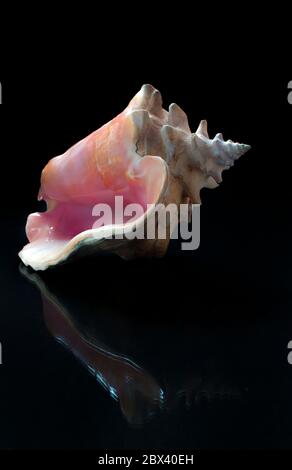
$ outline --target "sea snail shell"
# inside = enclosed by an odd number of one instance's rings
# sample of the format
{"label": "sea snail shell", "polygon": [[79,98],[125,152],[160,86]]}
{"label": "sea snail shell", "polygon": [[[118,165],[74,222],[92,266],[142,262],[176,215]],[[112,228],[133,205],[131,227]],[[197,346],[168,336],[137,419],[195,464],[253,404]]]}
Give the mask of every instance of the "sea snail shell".
{"label": "sea snail shell", "polygon": [[[24,264],[36,270],[43,270],[78,256],[82,256],[101,250],[112,251],[127,259],[140,256],[161,256],[165,254],[169,243],[169,237],[162,239],[131,239],[122,236],[144,224],[150,214],[148,204],[162,204],[200,203],[200,191],[203,187],[214,188],[222,181],[222,172],[232,166],[235,160],[249,150],[250,146],[223,140],[222,134],[218,134],[211,140],[208,135],[206,120],[201,121],[196,132],[191,134],[186,114],[177,104],[171,104],[168,112],[162,108],[161,93],[150,85],[144,85],[121,114],[76,144],[63,154],[50,160],[42,172],[39,198],[47,202],[47,211],[29,215],[26,226],[26,232],[29,242],[19,254]],[[134,221],[123,218],[118,225],[110,223],[94,228],[93,207],[97,204],[106,204],[113,208],[117,196],[123,196],[123,204],[139,203],[144,210]]]}

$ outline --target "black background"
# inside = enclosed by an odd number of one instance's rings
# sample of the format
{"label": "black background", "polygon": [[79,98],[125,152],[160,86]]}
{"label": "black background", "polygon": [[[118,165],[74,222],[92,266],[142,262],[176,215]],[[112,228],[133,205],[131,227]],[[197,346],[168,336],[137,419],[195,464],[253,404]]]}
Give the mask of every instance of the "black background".
{"label": "black background", "polygon": [[[91,50],[78,43],[79,30],[74,27],[74,45],[71,36],[55,58],[58,47],[37,48],[37,34],[17,55],[11,50],[2,76],[3,104],[0,108],[1,128],[1,235],[2,241],[0,338],[3,349],[3,363],[0,367],[1,448],[291,448],[291,410],[292,369],[287,360],[287,345],[292,336],[291,303],[291,138],[292,106],[287,103],[288,83],[292,78],[289,56],[283,53],[284,41],[271,45],[259,35],[257,42],[247,45],[247,29],[238,28],[244,44],[235,43],[231,22],[223,26],[231,33],[224,47],[217,45],[216,36],[207,44],[210,28],[197,40],[192,39],[192,30],[179,30],[169,23],[166,37],[152,20],[126,36],[113,27],[104,34],[90,39]],[[88,332],[109,351],[128,357],[153,376],[167,395],[166,408],[152,416],[144,409],[136,424],[135,407],[130,426],[119,407],[69,351],[54,340],[45,326],[39,292],[19,271],[18,252],[26,242],[24,228],[27,213],[44,209],[36,200],[40,173],[46,162],[109,120],[124,108],[143,83],[150,83],[161,91],[166,108],[174,101],[186,111],[193,132],[202,118],[208,119],[210,136],[222,131],[224,137],[252,145],[252,149],[236,163],[235,167],[223,174],[223,183],[218,189],[202,191],[201,248],[192,254],[180,252],[178,243],[173,242],[164,260],[139,260],[127,263],[112,257],[84,261],[47,272],[41,277],[83,331]],[[185,405],[187,389],[191,406]],[[28,55],[35,48],[33,59]]]}

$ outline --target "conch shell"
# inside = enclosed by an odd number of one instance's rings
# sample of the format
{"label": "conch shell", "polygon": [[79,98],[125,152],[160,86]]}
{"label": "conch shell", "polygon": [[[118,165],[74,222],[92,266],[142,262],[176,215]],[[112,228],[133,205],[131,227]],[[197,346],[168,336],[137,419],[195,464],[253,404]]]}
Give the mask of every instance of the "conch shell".
{"label": "conch shell", "polygon": [[[178,206],[183,203],[196,204],[200,203],[200,191],[203,187],[214,188],[222,181],[222,171],[231,167],[236,159],[245,153],[251,146],[223,140],[222,134],[217,134],[213,140],[208,137],[207,122],[202,120],[195,134],[191,133],[186,114],[177,104],[171,104],[168,112],[162,108],[162,100],[159,91],[150,85],[144,85],[122,113],[72,147],[65,153],[50,160],[42,172],[39,198],[47,202],[47,211],[29,215],[26,226],[26,233],[30,243],[25,246],[19,254],[24,264],[36,270],[44,270],[51,266],[67,261],[75,257],[103,250],[114,252],[126,259],[142,256],[163,256],[168,248],[169,236],[164,239],[130,239],[125,235],[144,224],[154,210],[148,206],[161,203],[166,205],[171,203]],[[124,216],[120,222],[113,225],[110,221],[102,226],[95,226],[93,207],[97,204],[106,204],[113,208],[117,196],[123,196],[123,205],[139,204],[144,210],[134,218]]]}

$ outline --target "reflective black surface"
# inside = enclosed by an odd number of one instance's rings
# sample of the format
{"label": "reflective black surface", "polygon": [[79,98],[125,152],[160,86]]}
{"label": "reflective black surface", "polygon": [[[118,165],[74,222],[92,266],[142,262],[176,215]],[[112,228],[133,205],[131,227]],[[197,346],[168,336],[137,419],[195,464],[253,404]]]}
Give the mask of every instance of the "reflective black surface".
{"label": "reflective black surface", "polygon": [[[139,260],[128,263],[111,255],[82,261],[38,274],[18,263],[14,252],[17,242],[4,252],[5,268],[2,272],[1,342],[3,351],[3,364],[0,368],[1,422],[5,432],[1,432],[1,447],[122,448],[171,448],[291,447],[290,423],[291,419],[292,366],[288,362],[288,343],[292,336],[291,297],[287,261],[287,242],[292,232],[278,236],[276,221],[284,215],[276,208],[254,208],[226,206],[224,222],[211,201],[208,212],[202,209],[202,242],[199,250],[191,254],[179,252],[179,242],[173,242],[167,257],[161,260]],[[10,237],[12,242],[18,222],[10,220]],[[205,219],[212,216],[212,224]],[[249,224],[240,223],[248,218]]]}

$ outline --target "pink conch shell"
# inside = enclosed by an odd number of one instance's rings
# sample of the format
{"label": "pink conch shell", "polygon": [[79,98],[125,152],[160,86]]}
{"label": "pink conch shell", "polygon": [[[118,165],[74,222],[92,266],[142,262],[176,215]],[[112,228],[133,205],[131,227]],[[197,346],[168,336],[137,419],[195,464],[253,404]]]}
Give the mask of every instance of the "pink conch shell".
{"label": "pink conch shell", "polygon": [[[30,243],[23,248],[19,255],[24,263],[37,270],[43,270],[67,260],[78,254],[79,256],[101,250],[113,251],[125,258],[141,256],[162,256],[167,250],[169,239],[161,240],[134,240],[109,238],[109,233],[118,235],[143,224],[149,215],[147,204],[168,203],[179,204],[183,202],[200,203],[200,191],[203,187],[214,188],[222,179],[222,171],[231,167],[234,161],[247,151],[250,146],[223,140],[222,134],[217,134],[213,140],[208,137],[206,120],[201,122],[195,134],[191,133],[186,114],[175,104],[171,104],[168,112],[162,108],[162,101],[160,93],[150,85],[144,85],[125,110],[111,121],[72,147],[67,152],[50,160],[42,172],[39,199],[44,199],[47,204],[47,211],[30,215],[27,220],[26,233]],[[125,218],[115,225],[107,224],[101,227],[94,228],[93,207],[97,204],[109,204],[113,209],[116,196],[123,196],[123,204],[139,203],[144,211],[134,220]]]}

